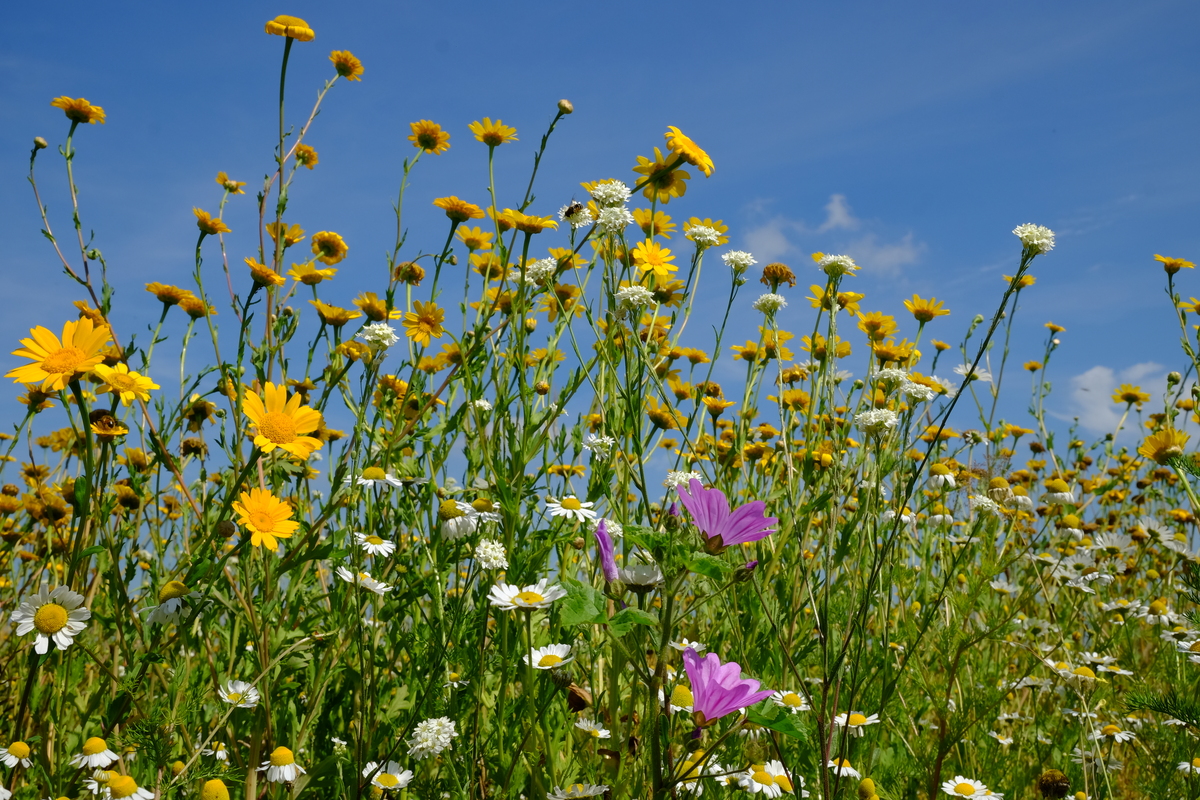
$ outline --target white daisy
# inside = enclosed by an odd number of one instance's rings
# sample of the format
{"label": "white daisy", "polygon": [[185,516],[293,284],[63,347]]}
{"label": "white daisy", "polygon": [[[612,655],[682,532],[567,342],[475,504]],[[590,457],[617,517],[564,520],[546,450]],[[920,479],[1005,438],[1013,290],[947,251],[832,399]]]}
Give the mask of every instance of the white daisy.
{"label": "white daisy", "polygon": [[489,600],[491,604],[503,610],[529,610],[549,607],[553,602],[566,596],[567,592],[558,585],[550,586],[547,579],[542,579],[536,584],[520,587],[508,584],[502,581],[495,585],[489,592]]}
{"label": "white daisy", "polygon": [[574,660],[571,644],[552,644],[544,647],[532,649],[529,655],[523,656],[523,661],[536,669],[547,670],[567,664]]}
{"label": "white daisy", "polygon": [[387,761],[383,766],[373,761],[366,764],[362,772],[364,778],[371,776],[371,784],[385,791],[391,791],[405,788],[415,776],[411,770],[403,770],[399,764],[393,761]]}
{"label": "white daisy", "polygon": [[359,476],[354,481],[355,485],[366,486],[375,488],[400,487],[404,484],[396,478],[390,473],[378,467],[372,466],[365,468]]}
{"label": "white daisy", "polygon": [[7,747],[0,749],[0,761],[10,768],[15,768],[18,764],[26,769],[31,766],[32,762],[30,758],[31,750],[28,744],[22,741],[11,742]]}
{"label": "white daisy", "polygon": [[842,713],[835,716],[834,721],[835,725],[848,728],[848,732],[853,736],[860,737],[864,735],[864,727],[868,725],[880,723],[878,715],[874,714],[867,716],[859,712],[852,712],[848,713]]}
{"label": "white daisy", "polygon": [[987,788],[982,782],[959,775],[954,778],[943,783],[942,788],[943,792],[951,796],[972,798],[985,796]]}
{"label": "white daisy", "polygon": [[373,556],[391,556],[394,552],[396,548],[395,543],[384,539],[374,534],[368,535],[356,531],[353,535],[360,547]]}
{"label": "white daisy", "polygon": [[205,748],[200,751],[203,756],[212,756],[217,760],[224,763],[228,763],[229,754],[225,743],[221,742],[214,742],[211,748]]}
{"label": "white daisy", "polygon": [[239,708],[254,708],[260,700],[260,694],[254,686],[245,682],[232,680],[226,683],[225,689],[218,689],[218,694],[222,700]]}
{"label": "white daisy", "polygon": [[269,756],[269,760],[263,763],[258,771],[266,771],[266,781],[277,783],[293,783],[300,775],[305,774],[306,770],[296,763],[293,752],[288,748],[280,746],[274,749]]}
{"label": "white daisy", "polygon": [[547,800],[575,800],[578,798],[585,798],[592,797],[603,794],[608,791],[610,787],[606,785],[597,785],[576,783],[570,785],[564,789],[556,786],[553,791],[547,793]]}
{"label": "white daisy", "polygon": [[738,776],[738,784],[744,790],[752,794],[762,793],[769,798],[780,798],[784,792],[793,793],[793,788],[790,776],[779,761],[772,760],[763,764],[753,765],[747,770]]}
{"label": "white daisy", "polygon": [[707,650],[707,645],[696,641],[690,641],[685,637],[678,641],[673,641],[669,642],[669,646],[676,650],[682,652],[690,647],[700,654]]}
{"label": "white daisy", "polygon": [[594,521],[597,517],[596,512],[592,510],[594,503],[581,501],[572,494],[559,500],[551,498],[546,501],[552,517],[564,517],[579,522],[585,522]]}
{"label": "white daisy", "polygon": [[860,773],[852,767],[851,762],[847,759],[832,759],[827,762],[827,767],[831,769],[835,775],[857,779],[862,777]]}
{"label": "white daisy", "polygon": [[977,380],[987,383],[991,383],[993,379],[991,373],[984,369],[963,364],[955,367],[953,371],[957,374],[972,381]]}
{"label": "white daisy", "polygon": [[1180,762],[1176,770],[1185,773],[1183,774],[1195,775],[1200,774],[1200,756],[1187,762]]}
{"label": "white daisy", "polygon": [[802,695],[794,692],[775,691],[769,699],[773,703],[778,706],[786,709],[794,714],[799,712],[811,710],[811,707]]}
{"label": "white daisy", "polygon": [[1114,724],[1109,724],[1100,729],[1093,731],[1093,739],[1098,740],[1109,738],[1116,742],[1126,742],[1136,739],[1136,734],[1132,732],[1123,730],[1118,726]]}
{"label": "white daisy", "polygon": [[112,765],[118,758],[117,754],[110,750],[104,738],[96,737],[90,737],[84,743],[80,753],[71,758],[70,765],[77,768],[100,769],[105,769]]}
{"label": "white daisy", "polygon": [[447,676],[447,680],[443,685],[444,687],[457,688],[467,685],[469,681],[463,678],[460,673],[451,671]]}
{"label": "white daisy", "polygon": [[132,777],[118,774],[109,776],[106,787],[106,795],[116,800],[153,800],[155,794],[151,791],[138,785]]}
{"label": "white daisy", "polygon": [[367,590],[381,596],[392,590],[392,586],[372,578],[369,573],[365,572],[354,573],[344,567],[338,567],[336,571],[338,577],[347,582],[353,584],[358,585]]}
{"label": "white daisy", "polygon": [[583,731],[592,737],[598,739],[607,739],[611,737],[611,732],[607,729],[597,722],[585,719],[578,719],[574,725],[574,727]]}
{"label": "white daisy", "polygon": [[51,641],[61,650],[66,650],[75,636],[82,631],[91,615],[90,609],[81,608],[84,599],[82,595],[72,591],[67,586],[59,586],[51,591],[44,583],[32,598],[21,603],[18,609],[12,612],[10,619],[16,627],[16,635],[21,636],[36,630],[35,651],[39,655],[47,653]]}

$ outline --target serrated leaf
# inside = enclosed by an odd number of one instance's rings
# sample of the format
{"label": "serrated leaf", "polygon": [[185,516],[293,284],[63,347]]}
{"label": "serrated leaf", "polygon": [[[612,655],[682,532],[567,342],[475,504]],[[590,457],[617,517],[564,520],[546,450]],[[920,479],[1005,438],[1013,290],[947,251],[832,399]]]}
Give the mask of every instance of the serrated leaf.
{"label": "serrated leaf", "polygon": [[697,551],[690,554],[687,560],[687,566],[692,571],[718,581],[722,580],[735,568],[722,559],[707,553]]}
{"label": "serrated leaf", "polygon": [[561,622],[565,625],[575,625],[607,622],[604,597],[592,585],[565,578],[562,582],[568,593],[561,605]]}
{"label": "serrated leaf", "polygon": [[750,708],[747,713],[747,721],[762,726],[798,740],[803,741],[807,739],[807,733],[794,722],[794,715],[776,708],[767,714]]}

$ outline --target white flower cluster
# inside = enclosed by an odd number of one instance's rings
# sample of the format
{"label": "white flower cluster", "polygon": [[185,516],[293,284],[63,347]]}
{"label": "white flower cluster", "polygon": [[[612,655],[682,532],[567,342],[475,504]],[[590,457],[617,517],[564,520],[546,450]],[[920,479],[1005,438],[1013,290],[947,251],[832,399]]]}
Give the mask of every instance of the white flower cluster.
{"label": "white flower cluster", "polygon": [[473,401],[472,406],[476,409],[482,412],[490,412],[493,408],[492,404],[486,399],[480,399]]}
{"label": "white flower cluster", "polygon": [[583,447],[598,456],[604,457],[609,455],[616,442],[614,438],[609,436],[593,434],[589,434],[582,443]]}
{"label": "white flower cluster", "polygon": [[721,235],[719,231],[712,227],[703,225],[697,225],[690,228],[684,236],[695,243],[699,249],[703,249],[716,245],[720,242]]}
{"label": "white flower cluster", "polygon": [[724,263],[729,267],[736,272],[743,272],[757,262],[749,252],[735,250],[724,253],[721,257]]}
{"label": "white flower cluster", "polygon": [[624,205],[631,197],[631,189],[619,180],[609,180],[600,183],[590,190],[591,197],[602,206],[608,207]]}
{"label": "white flower cluster", "polygon": [[892,385],[899,385],[910,379],[907,371],[896,368],[885,368],[875,372],[875,377],[876,381]]}
{"label": "white flower cluster", "polygon": [[619,288],[615,295],[616,299],[621,306],[632,308],[639,308],[654,303],[654,296],[652,291],[646,287],[638,284]]}
{"label": "white flower cluster", "polygon": [[664,487],[673,488],[681,485],[688,486],[693,479],[703,481],[703,477],[700,473],[692,471],[687,472],[683,471],[670,471],[667,475],[663,483]]}
{"label": "white flower cluster", "polygon": [[766,293],[759,297],[753,304],[754,309],[768,316],[774,315],[779,310],[786,307],[787,303],[784,297],[775,293]]}
{"label": "white flower cluster", "polygon": [[[528,263],[525,268],[525,282],[529,285],[540,285],[553,278],[558,268],[557,258],[545,258]],[[521,270],[513,268],[509,275],[510,280],[519,280],[521,276]]]}
{"label": "white flower cluster", "polygon": [[420,760],[439,754],[450,747],[457,734],[455,722],[446,717],[439,717],[418,723],[409,742],[409,751],[413,758]]}
{"label": "white flower cluster", "polygon": [[874,409],[857,414],[854,419],[854,423],[866,433],[882,433],[898,424],[897,414],[889,409]]}
{"label": "white flower cluster", "polygon": [[817,267],[831,277],[834,277],[846,274],[854,274],[858,267],[851,257],[844,255],[830,255],[825,255],[825,256],[817,262]]}
{"label": "white flower cluster", "polygon": [[613,540],[622,538],[624,533],[622,525],[610,519],[604,518],[597,520],[597,528],[602,521],[604,523],[607,532]]}
{"label": "white flower cluster", "polygon": [[622,233],[626,227],[635,221],[631,213],[624,206],[602,208],[599,213],[598,229],[601,234],[611,234],[616,235]]}
{"label": "white flower cluster", "polygon": [[1022,242],[1024,248],[1035,254],[1043,254],[1052,250],[1055,245],[1055,233],[1047,227],[1027,223],[1018,226],[1012,231]]}
{"label": "white flower cluster", "polygon": [[593,222],[592,212],[585,206],[579,205],[578,210],[570,214],[566,213],[576,204],[572,204],[563,207],[558,211],[560,219],[566,221],[574,228],[585,227]]}
{"label": "white flower cluster", "polygon": [[481,539],[475,548],[474,555],[480,566],[484,569],[507,569],[509,565],[503,544],[497,541],[488,539]]}
{"label": "white flower cluster", "polygon": [[359,331],[356,337],[368,345],[371,349],[376,351],[388,349],[400,339],[391,325],[383,322],[367,324]]}
{"label": "white flower cluster", "polygon": [[899,391],[911,400],[921,402],[925,402],[931,400],[937,393],[935,390],[927,386],[912,381],[906,380],[899,386]]}
{"label": "white flower cluster", "polygon": [[969,505],[970,509],[982,515],[998,517],[1002,514],[1000,507],[996,502],[985,496],[981,495],[974,495],[969,497]]}

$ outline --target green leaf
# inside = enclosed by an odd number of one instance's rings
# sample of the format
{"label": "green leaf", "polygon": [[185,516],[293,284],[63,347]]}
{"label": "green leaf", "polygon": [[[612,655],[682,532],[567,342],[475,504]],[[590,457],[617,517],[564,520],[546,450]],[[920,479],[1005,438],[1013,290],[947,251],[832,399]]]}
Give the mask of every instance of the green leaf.
{"label": "green leaf", "polygon": [[766,713],[753,709],[747,710],[747,721],[762,726],[798,740],[803,741],[807,739],[807,733],[797,725],[792,714],[775,707]]}
{"label": "green leaf", "polygon": [[87,548],[80,553],[78,557],[77,563],[84,562],[93,555],[105,552],[105,548],[99,545],[95,545]]}
{"label": "green leaf", "polygon": [[87,503],[90,492],[88,478],[82,475],[75,479],[73,486],[73,490],[75,502],[74,504],[81,514],[87,513]]}
{"label": "green leaf", "polygon": [[599,623],[608,622],[605,610],[605,600],[602,594],[589,584],[569,579],[563,579],[563,583],[568,593],[561,605],[561,622],[565,625],[573,625]]}
{"label": "green leaf", "polygon": [[608,621],[612,631],[616,636],[620,637],[632,630],[635,625],[657,626],[659,622],[657,615],[637,608],[628,607],[616,613]]}
{"label": "green leaf", "polygon": [[720,581],[733,571],[734,567],[722,559],[706,553],[695,551],[687,558],[687,565],[690,570],[710,578],[716,581]]}

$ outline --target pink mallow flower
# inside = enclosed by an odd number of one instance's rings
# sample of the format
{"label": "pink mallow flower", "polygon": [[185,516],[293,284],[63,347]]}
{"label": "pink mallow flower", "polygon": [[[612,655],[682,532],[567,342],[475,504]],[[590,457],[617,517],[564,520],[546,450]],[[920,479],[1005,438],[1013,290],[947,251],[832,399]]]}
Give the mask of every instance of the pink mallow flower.
{"label": "pink mallow flower", "polygon": [[727,497],[720,490],[704,488],[700,481],[693,478],[690,482],[690,494],[681,486],[677,487],[679,498],[691,516],[695,524],[707,539],[706,549],[715,554],[732,545],[754,542],[774,533],[778,518],[764,516],[765,503],[760,500],[744,504],[731,512]]}
{"label": "pink mallow flower", "polygon": [[740,665],[735,662],[721,663],[716,653],[708,653],[702,660],[694,648],[689,647],[683,651],[683,660],[690,683],[693,697],[693,717],[698,727],[705,727],[714,723],[721,717],[748,707],[771,696],[772,690],[760,690],[760,681],[753,679],[742,679]]}

